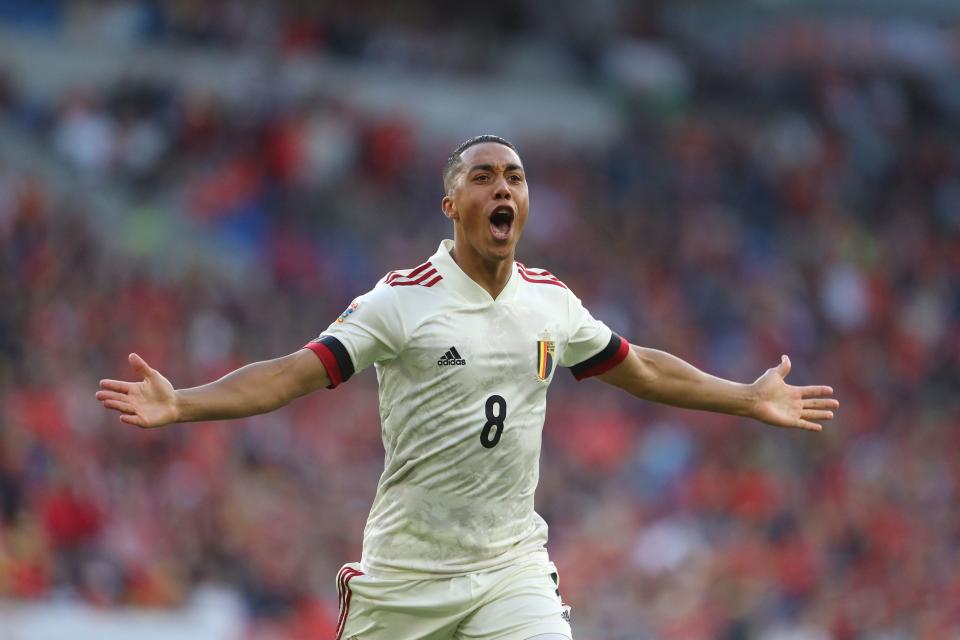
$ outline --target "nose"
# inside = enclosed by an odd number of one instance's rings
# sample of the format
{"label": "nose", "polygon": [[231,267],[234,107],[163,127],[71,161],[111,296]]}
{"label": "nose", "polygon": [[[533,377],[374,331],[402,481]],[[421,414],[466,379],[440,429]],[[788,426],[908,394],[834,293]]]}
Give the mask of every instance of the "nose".
{"label": "nose", "polygon": [[494,197],[498,200],[511,200],[511,193],[506,179],[504,176],[500,176],[495,185],[495,190]]}

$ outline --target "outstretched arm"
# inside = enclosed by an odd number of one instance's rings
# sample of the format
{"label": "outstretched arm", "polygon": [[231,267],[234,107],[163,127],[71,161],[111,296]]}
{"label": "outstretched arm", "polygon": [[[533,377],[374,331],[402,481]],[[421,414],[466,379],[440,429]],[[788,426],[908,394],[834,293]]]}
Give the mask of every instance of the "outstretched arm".
{"label": "outstretched arm", "polygon": [[170,423],[237,418],[269,412],[287,404],[294,399],[329,384],[328,375],[321,361],[306,348],[273,360],[252,363],[236,370],[214,382],[198,387],[176,390],[168,380],[136,354],[130,354],[129,361],[142,382],[129,382],[106,379],[101,381],[96,397],[105,408],[120,412],[120,421],[144,428],[159,427]]}
{"label": "outstretched arm", "polygon": [[621,388],[640,398],[684,408],[697,409],[750,417],[775,426],[821,431],[823,426],[818,422],[833,419],[833,411],[839,407],[838,401],[831,397],[833,388],[818,385],[798,387],[786,384],[784,380],[791,368],[790,359],[784,355],[779,365],[768,370],[751,384],[737,383],[707,374],[679,358],[662,351],[631,345],[630,353],[619,365],[598,377],[605,382]]}

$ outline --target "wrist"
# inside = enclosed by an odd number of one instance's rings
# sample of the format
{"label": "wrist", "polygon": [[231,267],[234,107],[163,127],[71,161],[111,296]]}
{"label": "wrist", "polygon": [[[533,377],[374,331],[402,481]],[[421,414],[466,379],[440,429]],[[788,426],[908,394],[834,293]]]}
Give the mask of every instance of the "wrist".
{"label": "wrist", "polygon": [[756,418],[758,413],[757,409],[760,403],[760,392],[756,383],[742,384],[743,401],[740,415],[751,418]]}
{"label": "wrist", "polygon": [[183,392],[180,390],[175,389],[173,392],[173,418],[170,422],[175,423],[186,422],[190,420],[186,415],[186,403],[184,399]]}

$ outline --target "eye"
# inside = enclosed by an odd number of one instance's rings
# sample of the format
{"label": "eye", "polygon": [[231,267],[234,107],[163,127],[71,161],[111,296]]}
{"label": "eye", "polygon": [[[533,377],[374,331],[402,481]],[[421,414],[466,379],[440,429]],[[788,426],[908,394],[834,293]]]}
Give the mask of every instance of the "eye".
{"label": "eye", "polygon": [[487,177],[490,177],[485,174],[479,174],[473,178],[474,182],[484,182],[489,178]]}
{"label": "eye", "polygon": [[523,180],[522,176],[521,176],[517,174],[512,174],[514,175],[509,176],[509,180],[514,183],[518,184],[522,182]]}

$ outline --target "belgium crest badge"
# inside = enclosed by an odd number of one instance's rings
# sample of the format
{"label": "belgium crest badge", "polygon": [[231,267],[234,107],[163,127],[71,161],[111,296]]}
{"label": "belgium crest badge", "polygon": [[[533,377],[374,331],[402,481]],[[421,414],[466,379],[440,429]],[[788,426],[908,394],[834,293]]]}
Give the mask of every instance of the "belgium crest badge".
{"label": "belgium crest badge", "polygon": [[553,370],[555,355],[555,343],[548,331],[544,331],[537,342],[537,359],[536,370],[537,378],[542,381],[546,381],[550,376]]}

